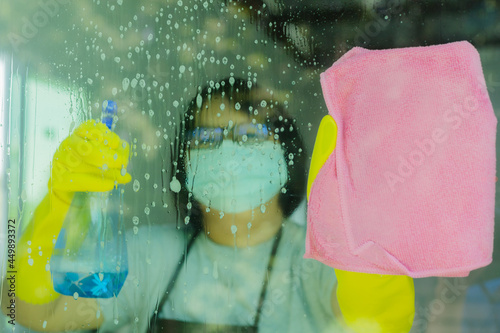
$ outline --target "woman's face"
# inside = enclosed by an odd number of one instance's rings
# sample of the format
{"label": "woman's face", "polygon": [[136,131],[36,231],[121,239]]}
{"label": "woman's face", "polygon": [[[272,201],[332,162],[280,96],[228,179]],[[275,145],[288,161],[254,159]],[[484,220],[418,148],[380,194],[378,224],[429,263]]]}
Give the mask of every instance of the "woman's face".
{"label": "woman's face", "polygon": [[187,186],[192,192],[195,199],[203,205],[227,213],[237,213],[258,209],[265,210],[264,205],[278,194],[287,181],[287,169],[284,159],[284,152],[278,141],[274,139],[272,131],[262,121],[267,115],[265,111],[258,110],[257,114],[251,113],[247,110],[238,110],[226,99],[215,97],[206,107],[202,109],[195,120],[195,131],[188,133],[190,137],[187,158]]}

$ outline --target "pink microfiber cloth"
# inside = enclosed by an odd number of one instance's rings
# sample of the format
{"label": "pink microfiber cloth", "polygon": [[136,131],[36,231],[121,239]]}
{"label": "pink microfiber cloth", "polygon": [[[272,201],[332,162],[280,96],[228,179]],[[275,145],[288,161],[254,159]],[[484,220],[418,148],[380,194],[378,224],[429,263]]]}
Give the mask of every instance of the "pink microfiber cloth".
{"label": "pink microfiber cloth", "polygon": [[321,169],[312,185],[308,207],[308,226],[305,258],[313,258],[337,269],[357,272],[425,277],[430,276],[464,277],[472,270],[491,264],[493,246],[496,160],[496,135],[497,121],[489,98],[478,52],[470,43],[464,41],[440,45],[382,50],[370,50],[358,47],[353,48],[321,75],[321,83],[326,104],[338,127],[336,148]]}

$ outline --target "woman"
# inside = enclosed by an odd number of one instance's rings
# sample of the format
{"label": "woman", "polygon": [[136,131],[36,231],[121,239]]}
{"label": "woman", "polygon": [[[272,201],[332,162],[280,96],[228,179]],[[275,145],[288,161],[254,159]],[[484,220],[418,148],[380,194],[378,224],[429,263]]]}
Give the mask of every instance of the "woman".
{"label": "woman", "polygon": [[[78,327],[92,328],[100,327],[99,332],[115,332],[121,327],[127,331],[176,332],[323,332],[339,331],[333,310],[335,302],[335,275],[333,269],[313,260],[303,259],[305,228],[287,220],[305,196],[305,151],[294,121],[286,115],[280,103],[269,93],[243,80],[230,78],[203,88],[192,100],[182,123],[182,143],[174,175],[172,189],[178,182],[183,185],[178,197],[185,227],[178,229],[174,223],[142,227],[128,234],[129,274],[117,299],[99,299],[100,312],[96,312],[95,301],[79,298],[86,304],[89,313],[98,315],[96,320],[75,319]],[[58,306],[55,312],[61,312],[62,307]]]}

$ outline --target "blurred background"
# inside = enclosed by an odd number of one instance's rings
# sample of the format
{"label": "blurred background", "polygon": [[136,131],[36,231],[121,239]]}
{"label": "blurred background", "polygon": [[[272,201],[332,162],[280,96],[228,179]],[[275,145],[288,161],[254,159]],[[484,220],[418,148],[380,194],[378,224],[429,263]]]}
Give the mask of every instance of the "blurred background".
{"label": "blurred background", "polygon": [[[2,222],[14,217],[22,229],[46,191],[52,155],[62,140],[79,124],[91,118],[98,118],[102,101],[109,98],[117,101],[119,111],[118,134],[132,144],[132,156],[130,170],[133,180],[126,188],[127,208],[125,212],[127,228],[139,224],[178,223],[175,196],[169,186],[173,175],[172,161],[177,155],[179,122],[186,106],[195,95],[198,87],[231,75],[243,78],[272,90],[296,119],[311,157],[314,140],[321,118],[327,113],[318,76],[354,46],[376,49],[431,45],[463,40],[471,42],[479,51],[489,93],[497,116],[500,109],[500,1],[490,0],[307,0],[259,0],[237,1],[203,0],[68,0],[14,1],[0,0],[0,209]],[[427,278],[415,280],[417,292],[417,311],[412,332],[500,332],[500,237],[496,237],[494,261],[490,266],[473,272],[468,278],[458,279]],[[0,245],[6,241],[6,223],[0,223]],[[305,222],[305,208],[294,216],[298,223]],[[11,326],[1,316],[0,331],[11,330]],[[2,245],[0,259],[6,252]]]}

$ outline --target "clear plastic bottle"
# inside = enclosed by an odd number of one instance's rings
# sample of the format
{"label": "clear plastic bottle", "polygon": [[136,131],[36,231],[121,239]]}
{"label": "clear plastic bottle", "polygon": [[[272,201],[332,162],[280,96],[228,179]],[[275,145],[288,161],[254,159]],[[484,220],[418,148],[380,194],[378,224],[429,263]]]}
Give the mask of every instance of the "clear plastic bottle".
{"label": "clear plastic bottle", "polygon": [[[123,194],[120,185],[110,192],[76,192],[55,245],[51,260],[50,266],[54,289],[61,294],[75,297],[98,298],[109,298],[119,294],[128,273],[128,264],[123,217]],[[117,110],[116,102],[111,101],[104,101],[102,111],[102,121],[109,129],[113,131]]]}

